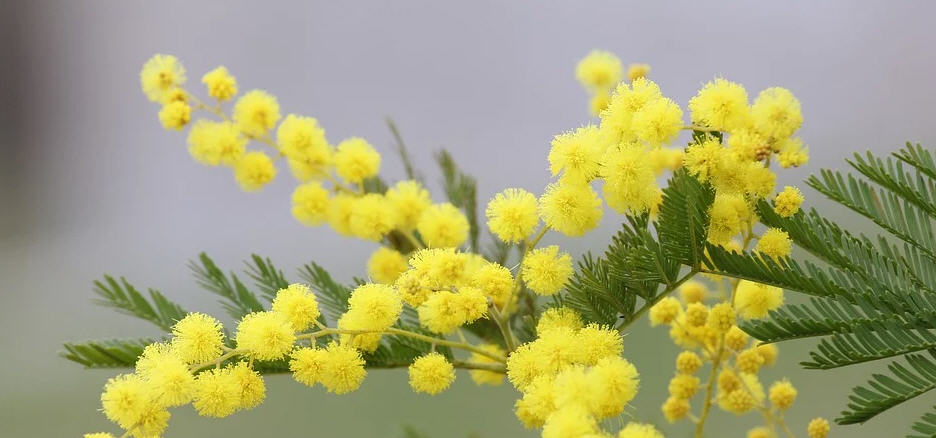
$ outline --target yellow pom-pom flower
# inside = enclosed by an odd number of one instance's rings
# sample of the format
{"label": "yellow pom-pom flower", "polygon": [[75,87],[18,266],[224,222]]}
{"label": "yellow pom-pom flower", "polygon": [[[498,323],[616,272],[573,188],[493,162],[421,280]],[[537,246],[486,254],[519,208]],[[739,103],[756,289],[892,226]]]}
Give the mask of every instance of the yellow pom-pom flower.
{"label": "yellow pom-pom flower", "polygon": [[781,288],[744,280],[737,285],[735,300],[735,305],[740,316],[745,319],[749,319],[762,318],[767,316],[768,312],[777,308],[783,303],[783,291]]}
{"label": "yellow pom-pom flower", "polygon": [[432,205],[430,194],[418,181],[408,180],[398,182],[387,190],[385,196],[392,204],[397,213],[398,219],[398,228],[405,231],[410,231],[415,228],[423,212]]}
{"label": "yellow pom-pom flower", "polygon": [[599,223],[603,213],[601,206],[601,200],[592,188],[587,185],[583,185],[559,183],[549,184],[539,201],[539,215],[547,226],[565,235],[575,237],[582,236],[589,231],[595,228]]}
{"label": "yellow pom-pom flower", "polygon": [[97,432],[95,433],[88,433],[83,435],[83,438],[116,438],[111,433],[103,432]]}
{"label": "yellow pom-pom flower", "polygon": [[166,407],[178,406],[186,404],[192,399],[192,393],[195,380],[186,363],[176,354],[163,355],[146,367],[145,372],[140,372],[141,376],[146,379],[149,389],[160,405]]}
{"label": "yellow pom-pom flower", "polygon": [[608,89],[620,82],[622,73],[622,65],[620,60],[612,53],[600,50],[594,50],[579,62],[576,68],[576,76],[580,83],[588,90],[592,91]]}
{"label": "yellow pom-pom flower", "polygon": [[757,427],[750,429],[747,433],[746,438],[775,438],[772,432],[769,428],[765,427]]}
{"label": "yellow pom-pom flower", "polygon": [[783,190],[776,197],[774,206],[774,210],[780,217],[790,217],[800,210],[800,207],[804,200],[804,198],[801,192],[798,188],[791,186],[785,186]]}
{"label": "yellow pom-pom flower", "polygon": [[259,190],[275,178],[277,171],[271,159],[265,153],[258,151],[245,153],[235,164],[234,169],[235,178],[242,190],[249,192],[253,192]]}
{"label": "yellow pom-pom flower", "polygon": [[366,179],[377,175],[379,171],[381,163],[381,155],[365,140],[358,137],[353,137],[342,141],[338,144],[334,158],[335,170],[339,177],[352,184],[361,184]]}
{"label": "yellow pom-pom flower", "polygon": [[289,367],[294,379],[298,382],[308,386],[312,386],[321,380],[327,353],[324,349],[303,347],[297,349],[292,352]]}
{"label": "yellow pom-pom flower", "polygon": [[494,196],[488,204],[485,212],[487,219],[487,224],[492,233],[504,242],[511,243],[521,242],[531,235],[539,220],[537,213],[537,199],[533,194],[525,190],[516,188],[508,188]]}
{"label": "yellow pom-pom flower", "polygon": [[373,241],[380,241],[395,228],[398,222],[396,211],[391,203],[385,196],[371,192],[356,199],[350,214],[348,224],[353,235],[360,238]]}
{"label": "yellow pom-pom flower", "polygon": [[778,349],[775,344],[759,344],[754,348],[762,357],[765,365],[770,366],[774,364],[779,353]]}
{"label": "yellow pom-pom flower", "polygon": [[332,342],[326,349],[323,357],[321,374],[318,379],[331,393],[340,394],[351,392],[359,388],[367,373],[364,367],[364,361],[360,353],[353,347]]}
{"label": "yellow pom-pom flower", "polygon": [[566,284],[573,273],[572,258],[566,253],[559,253],[559,246],[553,245],[547,247],[536,249],[527,254],[522,263],[521,272],[522,279],[529,289],[540,295],[551,295],[556,293]]}
{"label": "yellow pom-pom flower", "polygon": [[824,418],[818,417],[811,420],[808,424],[807,429],[807,433],[809,438],[825,438],[829,435],[830,427],[829,421]]}
{"label": "yellow pom-pom flower", "polygon": [[543,426],[542,435],[543,438],[566,438],[581,437],[596,433],[598,430],[597,420],[583,407],[573,404],[557,410],[548,416]]}
{"label": "yellow pom-pom flower", "polygon": [[601,360],[607,357],[617,357],[621,355],[623,348],[622,337],[618,331],[606,326],[602,326],[595,324],[590,324],[578,331],[577,335],[580,345],[580,357],[578,361],[582,364],[587,365],[595,365]]}
{"label": "yellow pom-pom flower", "polygon": [[758,372],[763,363],[763,358],[753,349],[748,349],[738,354],[735,360],[735,364],[739,371],[749,374],[754,374]]}
{"label": "yellow pom-pom flower", "polygon": [[690,100],[689,107],[693,123],[722,131],[732,131],[737,128],[745,126],[748,120],[748,98],[746,90],[739,84],[721,78],[717,78],[705,84],[695,97]]}
{"label": "yellow pom-pom flower", "polygon": [[209,417],[222,418],[233,414],[240,405],[241,401],[241,389],[238,379],[233,373],[231,367],[221,369],[211,369],[199,374],[196,380],[193,405],[199,415]]}
{"label": "yellow pom-pom flower", "polygon": [[698,302],[689,304],[686,308],[685,315],[685,324],[689,327],[698,327],[702,326],[706,323],[709,311],[708,307],[701,303]]}
{"label": "yellow pom-pom flower", "polygon": [[798,138],[792,138],[784,142],[780,148],[778,159],[779,163],[783,168],[798,167],[807,163],[809,159],[809,155],[808,148],[804,147],[801,140]]}
{"label": "yellow pom-pom flower", "polygon": [[780,258],[789,256],[792,248],[792,243],[788,233],[778,228],[770,228],[763,233],[758,241],[756,248],[759,253],[772,258]]}
{"label": "yellow pom-pom flower", "polygon": [[407,258],[401,253],[393,249],[386,247],[379,247],[369,258],[367,264],[367,269],[369,277],[378,283],[393,284],[401,274],[408,269]]}
{"label": "yellow pom-pom flower", "polygon": [[772,384],[770,388],[768,397],[774,407],[781,411],[789,409],[795,401],[797,394],[796,388],[787,380],[783,379]]}
{"label": "yellow pom-pom flower", "polygon": [[408,368],[410,386],[416,392],[426,393],[432,395],[438,394],[448,388],[455,379],[455,371],[453,365],[442,355],[436,352],[432,352],[416,359]]}
{"label": "yellow pom-pom flower", "polygon": [[470,226],[466,217],[463,212],[450,203],[443,203],[434,205],[426,209],[421,216],[417,224],[417,230],[429,248],[448,248],[461,246],[467,239]]}
{"label": "yellow pom-pom flower", "polygon": [[630,422],[618,433],[618,438],[664,438],[664,435],[651,424],[645,424]]}
{"label": "yellow pom-pom flower", "polygon": [[233,377],[236,383],[240,393],[238,407],[240,409],[251,409],[259,405],[265,399],[266,393],[265,383],[261,375],[250,367],[247,362],[240,362],[230,368]]}
{"label": "yellow pom-pom flower", "polygon": [[327,176],[332,158],[333,152],[325,136],[325,131],[319,125],[315,118],[298,116],[290,113],[277,128],[276,137],[278,148],[287,158],[291,170],[296,179],[302,181]]}
{"label": "yellow pom-pom flower", "polygon": [[667,399],[661,407],[664,417],[671,423],[686,417],[690,408],[689,401],[682,398],[670,396]]}
{"label": "yellow pom-pom flower", "polygon": [[189,153],[199,163],[212,166],[221,165],[232,166],[245,154],[247,140],[232,122],[215,122],[201,119],[196,121],[189,132],[187,140]]}
{"label": "yellow pom-pom flower", "polygon": [[629,85],[621,83],[617,86],[605,111],[600,114],[601,119],[600,130],[607,145],[613,145],[623,142],[633,142],[637,140],[633,127],[634,114],[650,102],[662,97],[659,87],[653,82],[644,78],[639,78]]}
{"label": "yellow pom-pom flower", "polygon": [[642,147],[634,145],[609,148],[602,159],[600,174],[605,183],[603,187],[605,198],[611,208],[620,213],[638,214],[649,211],[657,201],[658,186],[653,168]]}
{"label": "yellow pom-pom flower", "polygon": [[509,269],[496,263],[487,263],[474,274],[472,281],[472,285],[482,291],[486,297],[490,298],[494,304],[499,307],[503,307],[507,305],[513,291],[515,280]]}
{"label": "yellow pom-pom flower", "polygon": [[651,69],[649,64],[641,63],[635,63],[629,65],[627,73],[627,77],[629,81],[633,82],[639,79],[644,78],[648,75]]}
{"label": "yellow pom-pom flower", "polygon": [[724,343],[727,348],[734,351],[739,351],[743,349],[747,346],[749,336],[737,326],[733,326],[724,334]]}
{"label": "yellow pom-pom flower", "polygon": [[232,117],[234,121],[245,134],[252,137],[261,137],[265,135],[274,128],[281,117],[279,104],[276,98],[263,90],[251,90],[239,98],[235,104],[232,113]]}
{"label": "yellow pom-pom flower", "polygon": [[280,289],[277,293],[272,303],[272,311],[284,315],[295,331],[302,331],[314,324],[320,313],[315,295],[307,286],[300,284],[291,284],[286,288]]}
{"label": "yellow pom-pom flower", "polygon": [[767,136],[774,139],[783,139],[791,136],[801,125],[803,121],[799,102],[788,89],[774,87],[763,90],[755,100],[751,108],[752,121],[757,130]]}
{"label": "yellow pom-pom flower", "polygon": [[400,295],[393,287],[382,284],[364,284],[354,289],[348,299],[349,313],[357,313],[366,317],[367,327],[362,329],[378,332],[385,330],[396,322],[402,310],[402,301]]}
{"label": "yellow pom-pom flower", "polygon": [[113,378],[108,381],[101,396],[102,410],[106,417],[123,428],[128,429],[135,427],[137,432],[141,434],[150,433],[160,435],[167,425],[169,414],[158,402],[150,391],[145,381],[139,376],[132,374],[124,374]]}
{"label": "yellow pom-pom flower", "polygon": [[647,103],[633,115],[632,124],[633,132],[640,141],[652,147],[657,147],[670,142],[676,138],[683,127],[682,110],[675,102],[667,98],[660,98]]}
{"label": "yellow pom-pom flower", "polygon": [[684,165],[690,174],[697,177],[700,181],[705,182],[710,180],[718,171],[722,156],[726,153],[725,150],[717,140],[707,140],[703,142],[691,144],[687,149],[684,161]]}
{"label": "yellow pom-pom flower", "polygon": [[741,196],[716,194],[714,201],[709,210],[709,224],[707,237],[709,242],[719,245],[724,245],[730,242],[732,238],[741,232],[744,221],[739,212],[743,209],[747,208],[745,201]]}
{"label": "yellow pom-pom flower", "polygon": [[583,327],[583,322],[580,315],[575,311],[566,307],[554,307],[545,310],[540,316],[536,329],[537,334],[541,336],[550,330],[562,328],[577,331]]}
{"label": "yellow pom-pom flower", "polygon": [[713,305],[709,312],[708,318],[706,322],[706,326],[711,328],[718,333],[726,333],[734,325],[736,317],[736,312],[730,303],[726,302],[723,302]]}
{"label": "yellow pom-pom flower", "polygon": [[294,218],[303,225],[312,226],[318,225],[326,221],[328,217],[330,205],[329,198],[329,191],[318,181],[310,181],[296,187],[292,193],[291,200],[292,205],[291,212]]}
{"label": "yellow pom-pom flower", "polygon": [[587,125],[572,131],[565,132],[554,137],[548,157],[551,172],[553,176],[561,174],[560,181],[564,183],[577,184],[583,184],[589,182],[597,176],[603,151],[603,146],[598,128],[592,125]]}
{"label": "yellow pom-pom flower", "polygon": [[145,63],[140,73],[141,88],[149,100],[156,102],[163,102],[165,94],[178,87],[182,86],[186,81],[186,73],[184,68],[177,58],[170,55],[156,54]]}
{"label": "yellow pom-pom flower", "polygon": [[221,323],[213,317],[200,313],[190,313],[176,323],[172,329],[173,338],[171,342],[173,350],[187,363],[201,363],[216,359],[222,353],[223,336]]}
{"label": "yellow pom-pom flower", "polygon": [[235,339],[238,349],[247,350],[249,355],[260,360],[274,360],[282,358],[291,350],[296,339],[294,331],[289,320],[282,313],[266,311],[268,312],[255,312],[247,315],[239,322]]}
{"label": "yellow pom-pom flower", "polygon": [[357,198],[355,196],[345,193],[338,193],[329,201],[328,218],[328,224],[338,233],[345,236],[351,236],[350,219],[354,209]]}
{"label": "yellow pom-pom flower", "polygon": [[611,96],[609,92],[598,92],[590,99],[589,106],[591,114],[597,116],[601,114],[609,105]]}
{"label": "yellow pom-pom flower", "polygon": [[225,101],[230,99],[237,94],[238,90],[236,79],[228,71],[225,66],[219,66],[202,76],[201,82],[206,86],[208,95],[220,101]]}
{"label": "yellow pom-pom flower", "polygon": [[639,384],[639,375],[635,366],[627,360],[615,355],[603,358],[590,368],[587,374],[587,387],[582,389],[588,392],[589,396],[583,398],[589,402],[590,411],[601,419],[610,418],[621,414],[627,404],[636,396]]}
{"label": "yellow pom-pom flower", "polygon": [[706,286],[703,283],[695,281],[688,281],[678,288],[678,293],[683,302],[687,304],[702,302],[708,293]]}
{"label": "yellow pom-pom flower", "polygon": [[682,312],[682,307],[680,303],[676,298],[668,296],[659,301],[650,308],[649,314],[649,318],[652,326],[656,326],[662,324],[668,324],[675,320]]}
{"label": "yellow pom-pom flower", "polygon": [[168,130],[181,130],[191,121],[191,108],[187,103],[180,101],[174,101],[164,105],[157,115],[163,127]]}
{"label": "yellow pom-pom flower", "polygon": [[678,374],[670,380],[668,389],[671,396],[689,400],[694,396],[698,389],[700,382],[699,378],[689,374]]}
{"label": "yellow pom-pom flower", "polygon": [[701,368],[702,364],[702,359],[694,352],[686,350],[681,352],[677,357],[676,362],[676,368],[677,372],[685,374],[693,374]]}

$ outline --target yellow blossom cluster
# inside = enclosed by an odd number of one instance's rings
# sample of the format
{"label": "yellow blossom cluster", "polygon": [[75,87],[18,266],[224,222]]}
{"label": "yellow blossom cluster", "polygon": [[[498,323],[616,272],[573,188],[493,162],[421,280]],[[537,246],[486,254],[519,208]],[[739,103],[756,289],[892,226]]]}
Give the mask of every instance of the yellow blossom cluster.
{"label": "yellow blossom cluster", "polygon": [[[682,284],[678,291],[679,298],[668,296],[658,301],[650,310],[649,318],[652,325],[669,324],[672,341],[684,349],[675,360],[675,374],[668,384],[669,396],[660,409],[671,423],[689,418],[696,424],[696,437],[701,433],[713,405],[728,413],[739,415],[751,412],[761,412],[766,423],[749,431],[748,437],[775,437],[777,429],[787,429],[782,416],[795,402],[798,392],[789,380],[783,379],[773,382],[766,392],[757,374],[765,367],[773,365],[777,361],[778,349],[772,344],[755,343],[737,324],[746,319],[761,318],[782,303],[783,291],[778,288],[743,280],[726,285],[727,280],[719,279],[716,283],[720,291],[711,291],[704,283],[691,280]],[[692,400],[701,394],[699,414],[693,414]],[[707,364],[708,376],[700,376]],[[729,297],[724,296],[726,286],[730,288]]]}
{"label": "yellow blossom cluster", "polygon": [[601,420],[620,415],[629,401],[636,395],[639,381],[638,371],[631,363],[620,357],[623,347],[621,334],[612,328],[592,324],[584,325],[579,315],[569,309],[560,307],[547,310],[541,317],[536,329],[537,339],[521,346],[509,356],[507,363],[507,375],[513,385],[524,395],[516,404],[516,416],[529,428],[542,428],[544,437],[573,437],[599,433]]}
{"label": "yellow blossom cluster", "polygon": [[[551,180],[538,194],[512,187],[495,194],[482,211],[490,234],[519,253],[515,264],[465,250],[474,226],[461,206],[435,201],[419,180],[409,179],[386,185],[379,176],[383,157],[367,140],[354,136],[332,144],[315,117],[282,113],[276,97],[261,89],[240,93],[236,79],[221,65],[201,77],[208,98],[204,102],[185,89],[186,71],[177,58],[158,54],[144,64],[140,77],[143,94],[161,106],[157,117],[166,130],[188,130],[188,153],[201,165],[229,167],[242,190],[258,191],[275,179],[280,158],[298,183],[291,195],[291,215],[304,226],[329,225],[335,232],[381,244],[366,262],[367,282],[351,290],[345,310],[330,327],[320,313],[315,294],[306,285],[294,284],[277,291],[269,309],[241,317],[232,338],[226,339],[219,321],[196,312],[175,323],[170,341],[147,345],[133,372],[108,381],[101,399],[105,415],[134,437],[161,436],[170,416],[168,408],[191,404],[200,416],[221,417],[258,405],[265,397],[264,381],[254,369],[258,362],[285,361],[295,381],[340,395],[358,389],[367,375],[365,359],[392,338],[408,338],[429,347],[408,362],[408,381],[413,391],[433,395],[450,388],[458,369],[466,369],[475,384],[499,385],[505,376],[520,393],[515,415],[529,428],[541,428],[544,438],[603,437],[603,421],[621,415],[638,390],[639,374],[623,354],[622,334],[617,328],[583,323],[581,315],[563,306],[537,312],[536,298],[560,293],[576,275],[571,256],[556,245],[539,245],[549,231],[580,238],[600,225],[606,205],[617,213],[655,218],[662,200],[661,175],[682,167],[716,192],[709,214],[708,240],[731,249],[744,250],[756,239],[758,254],[774,261],[789,256],[792,244],[786,231],[774,228],[755,236],[754,202],[774,195],[776,176],[770,169],[772,158],[783,168],[805,164],[809,154],[795,134],[802,122],[798,100],[785,88],[764,89],[751,105],[743,86],[720,79],[707,83],[689,103],[691,123],[685,123],[683,109],[648,78],[646,64],[624,65],[610,52],[594,51],[579,62],[575,75],[592,97],[592,111],[600,120],[554,136],[547,158]],[[756,374],[778,355],[773,345],[754,345],[737,325],[740,319],[762,318],[783,303],[782,289],[741,280],[717,295],[701,282],[689,281],[673,296],[659,297],[648,314],[652,325],[669,325],[672,340],[682,346],[663,412],[671,422],[690,416],[690,400],[705,390],[699,432],[712,405],[737,414],[759,409],[777,420],[764,426],[777,427],[798,393],[788,380],[777,381],[766,394]],[[787,187],[774,198],[775,212],[785,218],[797,213],[804,198],[797,188]],[[654,426],[632,421],[619,430],[618,438],[664,438]],[[516,333],[521,305],[536,322],[535,338],[526,340]],[[472,325],[488,323],[501,334],[497,339],[472,339]],[[811,438],[824,438],[829,428],[817,420],[809,426]],[[419,330],[402,329],[403,312],[409,312]],[[694,134],[688,148],[676,144],[683,130]],[[698,375],[707,364],[712,369],[706,385]],[[192,119],[201,110],[209,117]]]}

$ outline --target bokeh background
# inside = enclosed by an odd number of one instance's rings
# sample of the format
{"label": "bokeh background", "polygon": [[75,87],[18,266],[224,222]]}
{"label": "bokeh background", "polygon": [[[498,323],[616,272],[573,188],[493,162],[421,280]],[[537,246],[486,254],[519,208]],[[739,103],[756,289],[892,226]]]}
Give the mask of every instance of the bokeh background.
{"label": "bokeh background", "polygon": [[[287,172],[259,194],[243,194],[225,169],[201,167],[187,156],[184,135],[160,129],[154,107],[139,91],[138,70],[153,53],[173,53],[186,64],[193,90],[202,74],[220,63],[229,67],[244,90],[262,87],[277,95],[284,111],[318,117],[333,142],[352,135],[364,136],[387,154],[383,175],[401,176],[401,167],[392,157],[384,116],[393,116],[429,180],[439,180],[430,156],[440,147],[449,148],[463,167],[478,176],[481,201],[508,185],[540,191],[547,181],[546,154],[552,135],[588,122],[587,97],[574,78],[574,63],[594,47],[613,51],[626,62],[647,62],[664,93],[684,105],[702,83],[719,75],[746,85],[752,95],[767,86],[787,86],[801,99],[805,121],[800,134],[812,149],[808,167],[781,173],[780,184],[793,184],[822,167],[842,168],[848,153],[868,149],[886,153],[907,140],[936,145],[933,117],[936,33],[931,29],[936,4],[928,2],[620,2],[484,1],[316,2],[164,1],[4,1],[0,7],[0,124],[0,423],[3,436],[65,437],[110,427],[97,411],[100,387],[116,370],[85,370],[56,356],[62,341],[157,334],[148,324],[92,305],[91,281],[106,273],[125,276],[140,287],[156,287],[188,308],[222,314],[214,298],[195,287],[185,263],[204,250],[224,267],[237,270],[252,252],[269,256],[290,274],[303,263],[315,259],[343,280],[360,274],[373,244],[337,238],[330,230],[303,228],[289,215],[289,195],[293,184]],[[403,371],[375,371],[357,393],[340,397],[296,385],[287,376],[270,377],[266,404],[222,421],[199,418],[187,408],[175,410],[168,436],[396,437],[407,424],[433,437],[532,437],[512,415],[515,392],[508,386],[478,389],[462,374],[454,389],[434,398],[411,394]],[[781,365],[765,372],[767,379],[789,376],[800,389],[800,398],[787,420],[801,436],[809,417],[834,416],[844,407],[846,393],[873,364],[837,372],[803,371],[797,365],[813,341],[782,345]],[[675,355],[665,332],[642,323],[626,338],[626,354],[643,372],[642,389],[630,412],[637,419],[664,424],[659,408]],[[909,419],[920,415],[933,400],[916,400],[863,426],[833,429],[838,437],[887,437],[901,435]],[[608,211],[600,229],[577,241],[547,237],[575,254],[603,248],[620,219]],[[709,437],[741,437],[758,416],[734,417],[716,412]],[[849,228],[866,225],[833,209]],[[810,206],[826,205],[818,194],[806,189]],[[689,435],[686,426],[666,427],[672,437]]]}

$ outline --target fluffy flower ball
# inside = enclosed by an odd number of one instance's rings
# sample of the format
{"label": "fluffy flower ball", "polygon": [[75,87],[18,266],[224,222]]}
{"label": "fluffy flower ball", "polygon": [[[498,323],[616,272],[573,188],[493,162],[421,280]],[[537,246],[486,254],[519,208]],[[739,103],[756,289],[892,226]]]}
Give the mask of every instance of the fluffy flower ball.
{"label": "fluffy flower ball", "polygon": [[440,393],[449,387],[455,379],[455,371],[453,365],[442,355],[436,352],[432,352],[416,359],[409,367],[409,384],[415,392],[421,392],[433,395]]}
{"label": "fluffy flower ball", "polygon": [[302,331],[314,324],[320,313],[315,295],[307,286],[300,284],[292,284],[287,287],[278,291],[272,303],[272,311],[284,315],[295,331]]}
{"label": "fluffy flower ball", "polygon": [[778,228],[771,228],[764,232],[758,241],[756,248],[758,252],[769,257],[776,258],[786,257],[790,255],[792,247],[792,243],[788,233]]}
{"label": "fluffy flower ball", "polygon": [[366,179],[377,175],[379,171],[381,163],[381,155],[365,140],[358,137],[352,137],[339,143],[334,158],[335,170],[339,177],[352,184],[360,184]]}
{"label": "fluffy flower ball", "polygon": [[555,183],[548,186],[539,201],[539,215],[547,226],[565,235],[575,237],[582,236],[597,226],[602,216],[601,200],[590,186],[574,184]]}
{"label": "fluffy flower ball", "polygon": [[467,240],[470,226],[466,217],[460,210],[450,203],[444,203],[431,206],[424,211],[417,224],[417,230],[429,248],[443,248],[458,247]]}
{"label": "fluffy flower ball", "polygon": [[260,360],[273,360],[282,358],[291,350],[296,339],[292,324],[282,313],[266,311],[268,312],[255,312],[247,315],[239,322],[235,339],[238,349],[248,350],[248,354]]}
{"label": "fluffy flower ball", "polygon": [[235,104],[231,114],[234,121],[246,135],[254,137],[260,137],[265,135],[274,128],[281,117],[279,104],[276,98],[263,90],[251,90],[239,98]]}
{"label": "fluffy flower ball", "polygon": [[598,128],[592,125],[588,125],[577,129],[554,136],[548,158],[551,174],[555,176],[561,174],[560,181],[565,183],[580,184],[585,184],[597,176],[604,148]]}
{"label": "fluffy flower ball", "polygon": [[735,305],[740,316],[745,319],[749,319],[762,318],[767,316],[768,312],[777,308],[783,303],[783,291],[781,288],[753,282],[745,280],[742,280],[737,287],[735,299]]}
{"label": "fluffy flower ball", "polygon": [[238,91],[236,80],[228,71],[226,67],[219,66],[202,76],[201,82],[206,86],[208,95],[220,101],[225,101],[231,99]]}
{"label": "fluffy flower ball", "polygon": [[606,51],[594,50],[579,62],[576,68],[576,76],[580,83],[587,89],[593,91],[601,90],[611,88],[621,80],[622,72],[622,65],[620,60],[612,53]]}
{"label": "fluffy flower ball", "polygon": [[235,178],[237,182],[244,191],[249,192],[257,191],[270,182],[275,178],[277,171],[271,159],[265,153],[258,151],[245,153],[234,165]]}
{"label": "fluffy flower ball", "polygon": [[223,336],[221,323],[213,317],[200,313],[190,313],[176,323],[172,329],[172,347],[182,359],[189,363],[199,363],[214,360],[221,354],[223,342]]}
{"label": "fluffy flower ball", "polygon": [[156,54],[145,63],[140,73],[141,88],[150,100],[156,102],[162,102],[165,95],[177,87],[183,85],[186,81],[186,73],[184,68],[177,58],[171,55]]}
{"label": "fluffy flower ball", "polygon": [[247,140],[232,122],[216,122],[200,119],[194,123],[187,138],[188,149],[191,156],[200,163],[211,166],[221,165],[232,166],[245,154]]}
{"label": "fluffy flower ball", "polygon": [[664,438],[664,435],[651,424],[645,424],[630,422],[618,433],[618,438]]}
{"label": "fluffy flower ball", "polygon": [[539,221],[537,214],[537,199],[533,194],[525,190],[516,188],[509,188],[495,195],[488,204],[485,212],[488,226],[493,234],[503,241],[510,243],[518,243],[530,236]]}
{"label": "fluffy flower ball", "polygon": [[521,273],[524,283],[534,292],[541,295],[551,295],[559,291],[568,281],[574,271],[571,258],[567,253],[560,253],[558,246],[553,245],[547,247],[536,249],[527,254],[522,263]]}
{"label": "fluffy flower ball", "polygon": [[408,266],[407,259],[402,253],[390,248],[381,246],[369,258],[367,264],[367,269],[369,277],[378,283],[393,284],[400,275],[407,270]]}
{"label": "fluffy flower ball", "polygon": [[804,200],[802,193],[798,188],[791,186],[785,186],[783,190],[776,197],[774,207],[775,212],[782,217],[790,217],[800,210],[800,207]]}
{"label": "fluffy flower ball", "polygon": [[329,191],[318,181],[310,181],[296,187],[291,196],[291,201],[292,205],[291,212],[294,218],[303,225],[312,226],[320,224],[327,220],[330,205],[329,200]]}
{"label": "fluffy flower ball", "polygon": [[418,181],[406,180],[397,183],[388,189],[385,195],[388,200],[392,203],[393,207],[397,212],[398,228],[407,231],[413,230],[416,226],[423,212],[432,205],[430,194]]}
{"label": "fluffy flower ball", "polygon": [[710,127],[722,131],[731,131],[745,125],[748,120],[748,99],[746,91],[742,85],[720,78],[716,79],[705,84],[695,97],[690,100],[689,107],[692,114],[692,121],[697,124]]}
{"label": "fluffy flower ball", "polygon": [[807,433],[809,438],[825,438],[829,435],[830,427],[829,421],[823,418],[819,417],[810,421],[807,427]]}

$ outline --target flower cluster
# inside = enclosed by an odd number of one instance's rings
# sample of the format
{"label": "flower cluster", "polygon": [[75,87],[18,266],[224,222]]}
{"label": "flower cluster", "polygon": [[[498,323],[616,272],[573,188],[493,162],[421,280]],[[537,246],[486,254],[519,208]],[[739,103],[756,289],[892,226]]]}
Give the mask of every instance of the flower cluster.
{"label": "flower cluster", "polygon": [[[655,218],[662,200],[661,175],[682,168],[715,190],[707,239],[730,249],[745,250],[756,238],[758,254],[777,260],[791,251],[789,235],[776,228],[755,236],[754,203],[774,196],[776,176],[769,168],[774,157],[782,168],[804,164],[809,155],[795,134],[802,121],[798,100],[786,89],[768,88],[750,105],[744,87],[719,78],[705,85],[688,104],[692,123],[685,123],[683,109],[646,76],[650,67],[634,63],[626,71],[614,54],[595,50],[579,63],[575,74],[592,96],[592,111],[600,120],[554,136],[546,161],[553,180],[537,193],[511,187],[494,195],[483,210],[489,232],[506,248],[517,248],[516,264],[465,249],[473,225],[462,206],[435,201],[419,180],[409,179],[386,185],[380,177],[382,156],[366,140],[352,136],[333,145],[315,118],[293,114],[282,115],[276,97],[260,89],[240,94],[236,79],[222,66],[201,77],[209,99],[202,101],[185,89],[186,70],[174,56],[157,55],[145,63],[140,75],[144,95],[161,106],[157,118],[168,131],[188,129],[189,154],[203,165],[229,167],[243,191],[258,191],[278,175],[277,160],[282,159],[298,183],[291,196],[291,215],[305,226],[328,224],[336,233],[380,243],[367,262],[367,281],[351,290],[344,312],[330,325],[320,313],[315,292],[297,283],[277,291],[268,311],[252,312],[239,320],[232,339],[226,339],[219,321],[200,313],[190,314],[175,324],[170,340],[146,346],[133,373],[115,377],[104,387],[103,413],[133,437],[158,437],[168,424],[169,408],[190,404],[202,416],[221,417],[261,404],[266,392],[257,364],[274,361],[286,363],[295,381],[340,395],[357,390],[367,375],[368,356],[393,339],[404,338],[426,349],[406,363],[412,391],[434,395],[448,389],[462,368],[476,384],[499,385],[506,377],[520,393],[515,414],[526,427],[541,428],[544,438],[607,437],[603,421],[621,415],[638,390],[638,370],[623,356],[623,328],[587,323],[572,308],[558,307],[537,311],[536,298],[563,293],[575,271],[571,256],[556,245],[539,245],[549,232],[579,238],[599,226],[607,206],[618,214]],[[681,300],[665,296],[649,311],[652,324],[670,324],[673,340],[687,350],[680,354],[663,413],[672,421],[690,416],[689,400],[700,391],[699,370],[708,362],[712,369],[698,426],[700,432],[712,402],[734,414],[760,409],[769,419],[767,426],[782,425],[782,413],[793,404],[797,390],[786,380],[774,383],[765,395],[756,372],[776,359],[775,347],[751,344],[737,325],[738,319],[761,318],[783,302],[782,289],[743,281],[731,284],[731,292],[711,306],[704,303],[713,296],[702,283],[688,282],[680,290]],[[773,198],[777,215],[795,215],[804,199],[797,188],[787,187]],[[663,438],[654,426],[631,421],[618,431],[618,438]],[[829,426],[818,419],[808,426],[811,438],[823,438]],[[684,130],[694,133],[688,147],[676,143]],[[536,334],[519,329],[533,320]],[[206,112],[209,117],[192,120],[196,111]],[[476,329],[486,323],[495,336]],[[728,281],[712,277],[722,287]]]}

